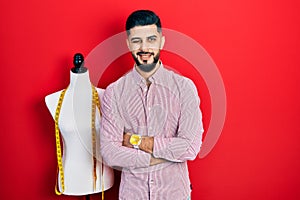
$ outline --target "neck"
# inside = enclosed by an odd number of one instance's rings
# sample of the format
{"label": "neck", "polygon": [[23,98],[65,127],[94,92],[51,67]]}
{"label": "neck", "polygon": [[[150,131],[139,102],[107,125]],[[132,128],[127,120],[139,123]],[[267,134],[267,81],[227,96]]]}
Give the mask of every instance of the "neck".
{"label": "neck", "polygon": [[160,66],[161,64],[160,60],[159,62],[156,63],[155,67],[152,71],[148,72],[143,72],[145,71],[140,70],[140,68],[136,66],[135,67],[138,73],[147,81],[148,81],[149,77],[151,77],[157,70]]}
{"label": "neck", "polygon": [[71,71],[70,72],[70,83],[69,88],[73,90],[82,89],[86,88],[91,86],[91,83],[89,77],[89,73],[88,71],[84,73],[75,73]]}

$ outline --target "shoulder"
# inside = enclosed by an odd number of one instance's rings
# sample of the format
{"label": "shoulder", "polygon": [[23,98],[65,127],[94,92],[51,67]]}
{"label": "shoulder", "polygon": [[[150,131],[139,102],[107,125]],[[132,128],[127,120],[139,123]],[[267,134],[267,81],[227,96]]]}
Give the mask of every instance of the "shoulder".
{"label": "shoulder", "polygon": [[60,96],[63,90],[61,90],[56,92],[51,94],[50,94],[45,97],[45,102],[47,106],[54,103],[57,103]]}
{"label": "shoulder", "polygon": [[54,115],[59,99],[61,94],[63,90],[59,90],[61,91],[58,91],[54,93],[50,94],[45,97],[45,102],[48,109],[53,117],[54,117]]}
{"label": "shoulder", "polygon": [[199,105],[200,101],[200,97],[199,97],[197,89],[193,81],[189,78],[178,74],[174,72],[172,72],[172,78],[174,81],[176,89],[176,95],[180,101],[182,105],[189,105],[187,106],[195,105]]}
{"label": "shoulder", "polygon": [[120,94],[127,89],[124,88],[126,88],[132,84],[132,81],[134,81],[132,77],[132,70],[130,71],[121,77],[117,80],[109,84],[105,90],[104,95],[107,95],[109,93],[115,93]]}
{"label": "shoulder", "polygon": [[132,70],[130,71],[121,77],[117,80],[109,84],[104,91],[102,101],[103,99],[104,104],[119,104],[121,100],[121,98],[127,94],[131,91],[134,80],[132,74]]}
{"label": "shoulder", "polygon": [[196,87],[193,81],[189,78],[179,74],[171,70],[166,69],[166,73],[165,71],[166,77],[166,81],[169,85],[173,85],[170,87],[175,87],[178,91],[179,92],[181,93],[185,91],[195,91],[196,89]]}

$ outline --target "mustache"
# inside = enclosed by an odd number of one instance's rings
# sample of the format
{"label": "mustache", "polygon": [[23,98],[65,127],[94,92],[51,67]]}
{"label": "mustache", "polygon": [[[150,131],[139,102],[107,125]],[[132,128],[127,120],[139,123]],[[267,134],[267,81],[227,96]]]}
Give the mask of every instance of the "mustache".
{"label": "mustache", "polygon": [[154,57],[154,53],[152,52],[147,52],[141,51],[137,53],[138,56],[143,55],[150,54],[148,55],[153,55]]}

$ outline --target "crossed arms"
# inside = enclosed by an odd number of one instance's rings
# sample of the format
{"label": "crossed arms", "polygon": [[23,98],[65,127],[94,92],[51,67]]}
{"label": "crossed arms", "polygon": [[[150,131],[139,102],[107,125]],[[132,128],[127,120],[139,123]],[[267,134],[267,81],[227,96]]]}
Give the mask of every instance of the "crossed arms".
{"label": "crossed arms", "polygon": [[102,117],[100,141],[102,156],[106,164],[113,167],[133,168],[143,168],[162,163],[163,162],[184,162],[188,160],[194,160],[200,150],[203,130],[202,121],[202,115],[199,107],[200,101],[194,85],[190,80],[181,92],[181,112],[178,121],[178,127],[174,137],[165,137],[162,135],[152,137],[144,136],[142,137],[142,141],[139,147],[140,150],[133,149],[129,141],[131,133],[124,133],[125,123],[120,114],[118,108],[119,99],[116,98],[115,91],[113,86],[107,88],[104,95],[101,108],[102,110]]}

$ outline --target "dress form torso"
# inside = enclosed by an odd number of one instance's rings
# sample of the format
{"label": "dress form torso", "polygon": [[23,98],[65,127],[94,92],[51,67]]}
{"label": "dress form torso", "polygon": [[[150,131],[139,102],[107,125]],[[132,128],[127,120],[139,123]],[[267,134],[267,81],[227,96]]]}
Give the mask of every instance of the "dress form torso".
{"label": "dress form torso", "polygon": [[[92,118],[92,85],[90,82],[88,72],[82,73],[75,73],[71,72],[70,84],[66,91],[63,101],[58,122],[63,142],[63,155],[62,159],[64,174],[64,181],[65,189],[63,194],[68,195],[83,195],[101,192],[102,190],[102,177],[104,184],[104,191],[112,187],[114,178],[112,169],[104,165],[103,170],[103,178],[101,173],[102,161],[100,154],[99,142],[100,116],[100,112],[96,108],[95,119],[96,134],[97,170],[96,188],[94,190],[93,157],[92,132],[91,122]],[[55,113],[59,98],[62,91],[60,91],[49,95],[45,97],[46,104],[53,118],[55,117]],[[100,102],[104,91],[103,89],[96,88],[99,96]],[[58,186],[60,191],[62,191],[60,180],[60,174],[58,174]]]}

